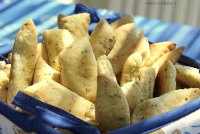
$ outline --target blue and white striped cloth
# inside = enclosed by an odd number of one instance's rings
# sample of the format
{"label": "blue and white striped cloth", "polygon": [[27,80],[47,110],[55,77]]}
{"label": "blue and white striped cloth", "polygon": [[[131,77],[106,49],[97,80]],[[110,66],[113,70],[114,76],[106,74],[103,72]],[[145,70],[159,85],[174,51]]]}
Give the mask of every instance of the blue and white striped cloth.
{"label": "blue and white striped cloth", "polygon": [[[16,34],[18,30],[25,21],[26,19],[31,18],[33,19],[37,27],[40,42],[41,40],[41,32],[47,29],[52,29],[57,28],[57,15],[62,14],[69,15],[74,13],[75,5],[67,5],[61,4],[55,1],[41,0],[36,0],[32,1],[28,0],[13,0],[9,3],[4,2],[0,0],[0,46],[9,45],[13,45]],[[139,16],[134,17],[138,29],[144,29],[146,35],[152,43],[153,42],[168,41],[172,41],[177,42],[178,46],[185,45],[187,48],[184,53],[186,55],[196,60],[200,60],[200,29],[185,25],[181,25],[164,22],[163,21],[150,19]],[[113,16],[114,12],[101,9],[95,9],[101,17],[108,18]],[[9,47],[8,46],[9,50],[13,47]],[[3,53],[1,49],[0,54]]]}

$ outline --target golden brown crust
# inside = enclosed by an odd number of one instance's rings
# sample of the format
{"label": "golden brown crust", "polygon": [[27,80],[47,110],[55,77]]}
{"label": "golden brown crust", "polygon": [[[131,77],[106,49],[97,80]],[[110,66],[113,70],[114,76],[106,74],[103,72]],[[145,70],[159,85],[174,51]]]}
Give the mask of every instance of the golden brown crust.
{"label": "golden brown crust", "polygon": [[177,78],[176,76],[177,81],[178,81],[189,87],[194,88],[200,88],[200,74],[198,69],[196,68],[191,67],[182,65],[180,64],[176,64],[175,66],[177,74]]}
{"label": "golden brown crust", "polygon": [[173,91],[171,90],[176,90],[176,72],[175,68],[173,64],[169,59],[160,69],[156,78],[155,91],[154,96],[155,94],[155,97],[159,96],[168,92]]}
{"label": "golden brown crust", "polygon": [[109,54],[108,53],[108,58],[110,61],[113,67],[114,72],[116,76],[120,75],[121,77],[121,72],[124,64],[126,60],[132,53],[135,46],[137,40],[137,36],[135,28],[135,24],[134,23],[131,23],[123,25],[115,30],[116,36],[116,42],[113,48]]}
{"label": "golden brown crust", "polygon": [[59,29],[64,29],[68,30],[73,36],[75,41],[76,40],[77,40],[87,35],[88,35],[88,30],[90,22],[90,14],[86,13],[81,13],[73,15],[69,16],[65,16],[65,18],[63,15],[59,15],[58,18],[58,25]]}
{"label": "golden brown crust", "polygon": [[155,80],[155,69],[151,67],[144,67],[140,69],[140,74],[139,78],[141,85],[141,91],[145,100],[148,99],[154,98],[153,97],[154,88]]}
{"label": "golden brown crust", "polygon": [[128,15],[124,17],[115,21],[110,24],[113,30],[117,29],[118,28],[123,25],[130,23],[133,23],[133,17],[129,15]]}
{"label": "golden brown crust", "polygon": [[19,31],[16,37],[13,50],[12,61],[11,69],[10,74],[10,79],[8,88],[8,92],[7,103],[10,104],[13,98],[18,91],[23,89],[27,87],[32,84],[33,75],[37,59],[37,45],[38,45],[36,28],[32,20],[30,19],[28,20],[27,20]]}
{"label": "golden brown crust", "polygon": [[145,61],[144,66],[150,67],[153,63],[157,61],[161,56],[170,51],[175,49],[176,45],[174,42],[159,42],[161,43],[157,43],[150,45],[150,57]]}
{"label": "golden brown crust", "polygon": [[144,31],[142,30],[138,32],[137,33],[138,38],[137,36],[137,42],[133,51],[133,53],[137,52],[141,54],[143,63],[147,60],[147,58],[151,57],[150,56],[150,52],[148,38],[144,37]]}
{"label": "golden brown crust", "polygon": [[22,91],[24,92],[35,98],[48,104],[50,104],[57,107],[62,109],[75,115],[75,116],[82,117],[82,118],[87,117],[93,119],[95,118],[94,105],[94,104],[75,93],[73,92],[69,89],[52,80],[53,79],[49,79],[40,82],[28,87]]}
{"label": "golden brown crust", "polygon": [[117,82],[112,79],[104,74],[99,74],[97,80],[98,78],[98,86],[96,100],[96,108],[95,106],[96,118],[97,122],[99,122],[100,129],[103,131],[113,130],[124,126],[129,125],[130,121],[130,115],[128,103],[126,99],[126,98]]}
{"label": "golden brown crust", "polygon": [[133,79],[131,82],[126,83],[123,87],[122,85],[122,90],[126,97],[129,105],[130,113],[132,113],[137,105],[145,100],[143,96],[143,94],[141,88],[141,84],[138,78]]}
{"label": "golden brown crust", "polygon": [[8,77],[7,77],[5,72],[1,70],[0,71],[0,100],[4,102],[6,102],[7,94],[8,83],[9,81]]}
{"label": "golden brown crust", "polygon": [[156,73],[156,76],[160,68],[163,64],[165,64],[166,61],[169,60],[174,64],[176,63],[181,55],[185,48],[183,45],[182,47],[180,47],[174,50],[170,51],[166,53],[162,56],[155,62],[154,63],[152,66],[154,69],[155,67],[155,73],[156,71],[155,75]]}
{"label": "golden brown crust", "polygon": [[98,70],[98,74],[105,74],[110,77],[114,80],[117,81],[115,74],[114,74],[112,66],[106,55],[102,55],[104,56],[100,56],[97,61]]}
{"label": "golden brown crust", "polygon": [[81,96],[93,102],[95,99],[96,92],[97,88],[97,74],[98,72],[97,67],[97,63],[91,46],[89,40],[87,36],[86,36],[81,39],[73,43],[70,47],[63,50],[60,55],[61,69],[62,67],[61,74],[61,84],[66,87],[75,92]]}
{"label": "golden brown crust", "polygon": [[45,45],[42,43],[38,43],[37,52],[37,59],[42,58],[44,60],[45,60],[46,63],[49,64],[49,59]]}
{"label": "golden brown crust", "polygon": [[92,46],[96,59],[97,59],[101,56],[104,55],[108,55],[113,47],[115,43],[116,39],[115,38],[115,34],[113,30],[112,30],[110,26],[107,22],[107,21],[103,19],[99,19],[101,20],[97,23],[97,25],[93,31],[90,36],[90,42]]}
{"label": "golden brown crust", "polygon": [[59,59],[58,57],[60,52],[65,48],[70,46],[73,42],[74,41],[72,36],[68,30],[62,29],[53,29],[51,30],[47,30],[42,33],[43,40],[43,44],[44,44],[47,51],[48,56],[51,67],[60,72],[60,64]]}
{"label": "golden brown crust", "polygon": [[181,89],[172,91],[163,95],[162,96],[147,100],[137,105],[131,117],[131,123],[136,123],[145,119],[161,114],[167,112],[183,105],[199,97],[200,95],[200,89],[198,88],[191,88],[187,89]]}
{"label": "golden brown crust", "polygon": [[1,67],[0,66],[0,71],[3,71],[9,79],[10,75],[11,64],[7,64],[5,65]]}
{"label": "golden brown crust", "polygon": [[132,79],[140,77],[139,76],[139,70],[141,66],[142,62],[142,58],[140,54],[141,53],[134,53],[130,55],[127,59],[123,67],[122,73],[121,75],[120,86],[122,86],[126,83],[132,81]]}
{"label": "golden brown crust", "polygon": [[36,83],[40,82],[47,79],[51,79],[59,83],[60,81],[60,72],[59,72],[55,70],[50,66],[40,57],[37,61],[36,67],[34,73],[33,84]]}

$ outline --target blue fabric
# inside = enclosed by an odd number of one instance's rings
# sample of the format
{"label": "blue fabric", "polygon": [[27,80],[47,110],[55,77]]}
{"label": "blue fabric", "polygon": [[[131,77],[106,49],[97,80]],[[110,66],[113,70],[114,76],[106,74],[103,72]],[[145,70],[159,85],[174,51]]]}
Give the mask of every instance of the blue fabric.
{"label": "blue fabric", "polygon": [[37,132],[39,134],[49,133],[50,134],[60,134],[62,133],[54,129],[45,123],[41,122],[36,116],[24,114],[24,113],[17,111],[13,108],[4,103],[5,102],[0,101],[0,114],[4,115],[7,118],[15,124],[20,128],[27,132]]}
{"label": "blue fabric", "polygon": [[[13,100],[12,103],[16,106],[33,114],[34,115],[27,115],[19,116],[17,115],[18,118],[16,123],[16,114],[22,114],[22,113],[16,111],[10,107],[6,106],[3,111],[7,109],[11,109],[9,112],[12,110],[12,114],[7,115],[6,113],[5,117],[6,117],[18,125],[19,123],[19,127],[29,132],[31,131],[39,133],[53,133],[51,134],[57,133],[61,133],[57,130],[51,129],[55,127],[60,128],[67,129],[71,131],[76,134],[100,134],[99,130],[98,129],[79,119],[71,114],[64,111],[51,105],[42,102],[30,96],[23,93],[23,92],[19,91]],[[23,120],[27,121],[28,122],[23,122]],[[4,102],[3,105],[5,105]]]}
{"label": "blue fabric", "polygon": [[73,114],[70,114],[60,109],[50,105],[42,102],[33,98],[34,97],[30,97],[22,92],[19,92],[15,97],[13,101],[12,100],[12,104],[13,104],[21,108],[34,114],[36,114],[35,107],[38,106],[45,108],[49,110],[54,111],[58,114],[62,115],[63,116],[67,116],[73,119],[73,120],[77,120],[77,121],[82,123],[80,124],[88,125],[90,124],[88,124],[72,115]]}
{"label": "blue fabric", "polygon": [[96,10],[94,10],[94,9],[87,6],[81,4],[77,4],[75,8],[74,13],[80,13],[89,12],[91,15],[91,22],[95,23],[99,22],[100,19],[99,18],[97,12],[96,14]]}
{"label": "blue fabric", "polygon": [[81,13],[86,12],[90,14],[91,22],[91,24],[89,28],[89,33],[91,33],[96,25],[96,23],[98,23],[100,19],[101,18],[102,18],[106,19],[108,23],[111,23],[116,20],[124,16],[124,15],[120,13],[116,13],[114,12],[101,9],[98,9],[94,10],[94,9],[89,7],[82,4],[76,4],[76,6],[74,12],[75,13]]}
{"label": "blue fabric", "polygon": [[[14,99],[12,103],[17,106],[33,114],[34,115],[28,115],[17,111],[4,103],[0,101],[0,113],[2,114],[16,124],[21,128],[29,132],[33,131],[39,133],[56,133],[54,134],[61,133],[57,130],[52,129],[55,127],[60,128],[64,128],[68,129],[73,132],[79,134],[100,134],[97,128],[93,127],[72,115],[62,110],[50,105],[37,100],[30,96],[25,94],[22,92],[18,92]],[[137,134],[150,132],[178,119],[179,119],[200,108],[200,98],[197,99],[186,104],[169,112],[150,118],[135,124],[124,127],[110,132],[108,133],[112,134],[133,134],[131,133]]]}
{"label": "blue fabric", "polygon": [[3,55],[6,56],[10,53],[8,52],[11,52],[13,48],[13,45],[5,45],[7,44],[0,46],[0,55],[3,56]]}
{"label": "blue fabric", "polygon": [[[32,17],[37,27],[39,37],[39,41],[42,41],[41,32],[46,29],[52,28],[56,28],[57,16],[59,14],[72,15],[70,14],[76,13],[87,12],[91,14],[91,23],[89,30],[91,32],[101,17],[105,18],[110,23],[125,15],[102,9],[94,9],[81,4],[73,5],[63,5],[54,1],[36,0],[34,2],[25,0],[26,1],[19,1],[15,0],[9,4],[0,4],[0,29],[1,27],[0,36],[0,55],[6,56],[12,50],[14,39],[18,30],[22,24],[27,18]],[[66,112],[60,109],[37,100],[21,92],[19,92],[13,100],[13,104],[31,113],[31,115],[29,115],[19,112],[0,101],[0,113],[24,130],[28,132],[33,131],[40,134],[47,133],[60,134],[60,131],[53,129],[55,127],[62,128],[66,128],[76,133],[83,133],[99,134],[99,130],[96,128],[91,126],[85,122]],[[188,47],[179,60],[181,63],[199,68],[200,66],[200,44],[199,46],[200,38],[200,30],[189,26],[180,25],[168,23],[162,21],[149,19],[139,16],[135,16],[135,21],[138,29],[145,29],[145,34],[151,42],[168,41],[175,41],[178,47],[183,44]],[[184,116],[200,108],[200,99],[197,99],[183,106],[169,112],[143,121],[136,124],[132,125],[110,132],[112,134],[125,133],[123,134],[142,133],[146,133],[151,130],[153,130],[171,122]],[[1,59],[6,60],[3,56],[0,56]],[[23,9],[25,10],[18,10]]]}
{"label": "blue fabric", "polygon": [[200,69],[200,61],[198,60],[194,60],[191,58],[185,55],[181,55],[181,57],[179,59],[179,63],[189,66],[190,66]]}
{"label": "blue fabric", "polygon": [[28,131],[26,132],[31,132],[31,122],[33,118],[33,117],[27,115],[17,111],[3,102],[1,100],[0,102],[0,114],[4,115],[6,117],[10,120],[15,124],[17,124],[20,128],[24,128],[22,129]]}
{"label": "blue fabric", "polygon": [[[60,14],[70,15],[74,13],[88,12],[92,15],[91,20],[92,23],[89,30],[91,32],[99,18],[104,18],[110,23],[119,18],[125,15],[123,14],[114,12],[103,9],[94,9],[80,4],[74,5],[64,5],[59,3],[55,1],[41,0],[36,0],[32,1],[24,0],[21,1],[17,0],[12,0],[10,4],[1,2],[0,11],[0,29],[1,27],[0,36],[0,55],[6,53],[1,50],[9,44],[9,49],[4,49],[10,52],[14,43],[14,39],[18,30],[27,18],[32,18],[36,24],[39,37],[38,36],[39,41],[42,41],[41,32],[46,29],[53,28],[57,28],[57,15]],[[145,18],[140,16],[135,16],[134,19],[138,29],[145,29],[145,34],[149,39],[149,40],[153,42],[168,41],[173,41],[177,43],[177,47],[182,46],[180,45],[185,45],[187,49],[182,53],[191,58],[196,60],[200,60],[200,47],[199,43],[200,33],[200,29],[185,25],[181,25],[169,23],[163,21]],[[19,9],[23,9],[23,13],[22,10]]]}
{"label": "blue fabric", "polygon": [[8,61],[5,57],[0,55],[0,60],[5,61],[6,64],[8,64]]}
{"label": "blue fabric", "polygon": [[90,14],[91,16],[91,22],[94,23],[98,23],[100,19],[100,18],[104,18],[109,22],[107,23],[111,23],[116,20],[124,16],[122,13],[115,13],[115,12],[102,9],[98,9],[94,10],[94,9],[89,7],[82,4],[76,4],[76,6],[74,12],[75,13],[82,13],[86,12]]}

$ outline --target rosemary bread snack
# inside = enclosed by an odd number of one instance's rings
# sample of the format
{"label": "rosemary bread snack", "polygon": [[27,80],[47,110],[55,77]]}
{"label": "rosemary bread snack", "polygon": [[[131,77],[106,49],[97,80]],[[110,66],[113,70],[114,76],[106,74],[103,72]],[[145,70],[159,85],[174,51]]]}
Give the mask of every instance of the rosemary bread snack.
{"label": "rosemary bread snack", "polygon": [[0,100],[4,102],[6,102],[7,92],[8,84],[9,80],[8,77],[7,77],[5,72],[1,70],[0,71]]}
{"label": "rosemary bread snack", "polygon": [[61,84],[75,92],[81,96],[93,102],[94,102],[96,94],[97,88],[97,62],[94,55],[91,45],[87,36],[86,36],[79,40],[74,42],[70,47],[63,50],[60,55],[61,71]]}
{"label": "rosemary bread snack", "polygon": [[43,31],[42,35],[43,41],[38,43],[36,29],[32,20],[27,20],[18,33],[16,37],[11,59],[10,57],[11,64],[3,65],[0,66],[0,100],[10,104],[16,93],[20,90],[29,95],[41,101],[57,107],[72,114],[105,132],[120,128],[169,111],[185,104],[199,97],[200,95],[200,77],[199,70],[196,68],[182,65],[177,63],[181,55],[185,48],[184,46],[176,48],[176,43],[172,42],[161,42],[150,44],[147,37],[145,37],[143,30],[137,30],[136,26],[131,16],[126,16],[109,24],[105,19],[101,18],[90,36],[88,30],[90,23],[90,14],[86,13],[82,13],[69,16],[58,15],[58,29],[50,29]]}
{"label": "rosemary bread snack", "polygon": [[136,107],[131,117],[131,123],[136,123],[140,121],[157,115],[167,112],[185,104],[194,99],[198,98],[200,95],[200,89],[198,88],[190,88],[188,89],[181,89],[172,91],[159,97],[147,100],[136,106]]}
{"label": "rosemary bread snack", "polygon": [[94,108],[94,104],[87,100],[82,97],[81,97],[72,91],[68,89],[51,79],[47,79],[47,80],[42,81],[33,85],[28,87],[28,88],[23,89],[23,92],[36,98],[41,101],[52,105],[60,108],[77,116],[82,118],[86,117],[94,119],[95,117]]}
{"label": "rosemary bread snack", "polygon": [[21,28],[18,33],[15,40],[14,45],[12,56],[12,61],[10,73],[10,78],[8,86],[7,95],[7,103],[10,104],[12,100],[18,91],[23,89],[31,85],[32,83],[33,75],[37,60],[37,48],[38,42],[36,28],[33,21],[30,19],[26,21]]}
{"label": "rosemary bread snack", "polygon": [[115,34],[111,27],[107,22],[106,20],[102,19],[97,23],[97,24],[95,28],[91,34],[90,37],[90,42],[92,46],[96,59],[97,59],[101,56],[104,55],[108,55],[112,49],[116,41],[115,36]]}

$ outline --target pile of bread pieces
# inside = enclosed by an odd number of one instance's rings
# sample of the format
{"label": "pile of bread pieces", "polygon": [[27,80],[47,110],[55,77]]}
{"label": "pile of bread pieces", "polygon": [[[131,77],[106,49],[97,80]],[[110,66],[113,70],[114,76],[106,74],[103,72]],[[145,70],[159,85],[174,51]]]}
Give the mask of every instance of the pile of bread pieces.
{"label": "pile of bread pieces", "polygon": [[42,35],[43,41],[38,43],[38,36],[34,22],[30,19],[25,22],[19,31],[16,37],[12,54],[9,58],[10,64],[0,65],[0,100],[5,102],[14,107],[11,103],[13,99],[19,90],[41,101],[60,108],[97,127],[103,132],[114,130],[172,110],[193,100],[200,96],[200,78],[199,69],[182,65],[177,62],[181,54],[185,48],[183,47],[176,48],[176,44],[172,42],[160,42],[149,45],[148,39],[144,35],[143,31],[137,31],[136,26],[131,16],[126,16],[110,24],[102,18],[97,24],[92,33],[88,35],[88,28],[90,24],[90,14],[86,13],[81,13],[69,16],[61,15],[58,16],[58,29],[51,29],[43,31]]}

